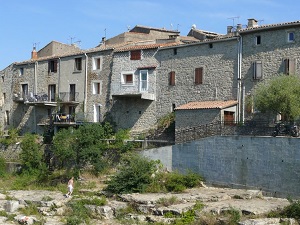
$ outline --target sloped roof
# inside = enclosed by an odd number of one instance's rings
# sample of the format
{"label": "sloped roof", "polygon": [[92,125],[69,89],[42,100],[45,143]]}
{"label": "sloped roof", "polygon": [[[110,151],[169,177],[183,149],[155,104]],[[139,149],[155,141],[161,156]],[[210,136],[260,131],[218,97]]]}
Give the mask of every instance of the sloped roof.
{"label": "sloped roof", "polygon": [[175,110],[186,110],[203,109],[221,109],[230,107],[236,105],[238,102],[235,100],[231,100],[227,101],[210,101],[194,102],[190,102],[188,103],[175,108]]}
{"label": "sloped roof", "polygon": [[174,42],[168,43],[144,44],[141,45],[136,42],[137,43],[131,43],[127,45],[129,46],[125,46],[118,48],[115,49],[115,52],[124,52],[126,51],[137,50],[152,49],[164,47],[175,46],[182,44],[180,43]]}
{"label": "sloped roof", "polygon": [[291,26],[300,25],[300,21],[299,20],[297,21],[288,22],[273,24],[262,25],[251,27],[249,27],[239,30],[239,33],[249,32],[254,31],[268,29],[272,29],[286,27]]}

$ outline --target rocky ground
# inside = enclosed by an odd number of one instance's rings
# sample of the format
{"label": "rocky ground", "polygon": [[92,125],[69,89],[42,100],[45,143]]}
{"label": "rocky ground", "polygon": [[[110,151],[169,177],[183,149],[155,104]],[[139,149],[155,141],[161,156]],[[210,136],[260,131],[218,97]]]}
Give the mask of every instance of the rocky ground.
{"label": "rocky ground", "polygon": [[[177,194],[168,193],[166,194],[126,194],[118,196],[118,198],[108,198],[108,203],[104,206],[95,206],[91,205],[85,206],[100,218],[91,222],[91,224],[117,225],[122,223],[115,219],[118,210],[126,208],[129,204],[134,205],[140,213],[129,213],[125,215],[124,220],[132,221],[126,224],[144,224],[152,222],[162,222],[166,224],[170,223],[172,219],[163,217],[164,214],[171,213],[174,215],[179,215],[193,207],[195,203],[200,201],[205,205],[201,213],[212,213],[215,215],[220,215],[232,208],[237,210],[243,215],[248,215],[247,219],[240,222],[241,225],[280,224],[284,222],[279,218],[274,218],[270,219],[264,218],[265,214],[273,210],[280,209],[290,204],[286,199],[268,197],[264,196],[261,191],[255,190],[248,190],[207,187],[205,185],[202,187],[188,190],[183,193]],[[79,197],[75,195],[71,198],[67,198],[60,192],[39,190],[41,191],[32,190],[30,191],[10,191],[0,194],[0,210],[14,215],[13,219],[8,221],[6,216],[0,217],[0,224],[6,225],[13,224],[33,224],[35,223],[47,225],[61,225],[65,224],[64,216],[69,209],[66,205],[69,201],[74,201]],[[41,219],[31,215],[25,215],[21,213],[19,209],[24,207],[30,203],[35,203],[38,207],[39,212],[43,215]],[[101,194],[101,190],[80,190],[80,194],[95,193],[95,198]],[[165,206],[161,203],[161,199],[172,199],[176,199],[176,203]],[[286,219],[283,224],[297,224],[295,220]],[[250,219],[249,215],[257,219]]]}

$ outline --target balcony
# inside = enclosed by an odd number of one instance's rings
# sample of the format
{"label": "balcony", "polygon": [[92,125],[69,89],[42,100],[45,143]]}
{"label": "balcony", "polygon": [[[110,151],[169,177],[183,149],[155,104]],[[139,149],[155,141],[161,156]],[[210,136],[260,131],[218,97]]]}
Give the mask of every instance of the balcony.
{"label": "balcony", "polygon": [[13,100],[17,102],[21,102],[28,105],[43,105],[52,106],[56,106],[56,102],[52,101],[50,98],[50,101],[48,95],[44,93],[40,93],[36,94],[31,93],[29,94],[14,94],[13,99]]}
{"label": "balcony", "polygon": [[111,86],[111,93],[112,97],[139,97],[142,99],[151,100],[155,100],[155,87],[152,83],[145,81],[134,81],[136,82],[124,84],[120,82],[121,83],[113,83]]}
{"label": "balcony", "polygon": [[79,104],[78,95],[79,97],[79,92],[60,92],[59,95],[59,102],[67,104],[68,103],[75,104],[73,103],[78,104]]}

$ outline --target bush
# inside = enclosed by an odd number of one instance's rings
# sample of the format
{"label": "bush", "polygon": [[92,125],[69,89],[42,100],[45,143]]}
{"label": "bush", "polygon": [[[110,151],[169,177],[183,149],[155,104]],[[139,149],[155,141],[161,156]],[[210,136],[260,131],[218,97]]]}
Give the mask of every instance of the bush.
{"label": "bush", "polygon": [[6,176],[7,172],[6,174],[6,162],[4,158],[2,157],[0,157],[0,176],[2,177]]}
{"label": "bush", "polygon": [[112,193],[124,193],[141,192],[145,192],[146,188],[152,181],[151,175],[154,173],[157,167],[158,163],[157,161],[151,160],[150,161],[146,158],[136,154],[131,153],[125,155],[121,160],[120,166],[118,168],[118,172],[112,178],[108,183],[106,190]]}
{"label": "bush", "polygon": [[199,182],[203,180],[201,176],[195,173],[189,171],[187,174],[188,175],[181,174],[178,172],[173,172],[167,175],[169,176],[166,177],[165,186],[167,191],[172,192],[181,192],[187,188],[190,188],[195,187],[201,183]]}

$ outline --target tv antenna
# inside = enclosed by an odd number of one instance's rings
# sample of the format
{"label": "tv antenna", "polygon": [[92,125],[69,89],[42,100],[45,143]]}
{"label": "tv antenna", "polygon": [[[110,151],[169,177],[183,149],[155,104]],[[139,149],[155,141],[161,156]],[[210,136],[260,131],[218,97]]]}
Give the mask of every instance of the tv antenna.
{"label": "tv antenna", "polygon": [[73,39],[74,41],[76,37],[71,37],[69,38],[70,42],[71,46],[73,43]]}
{"label": "tv antenna", "polygon": [[236,17],[231,17],[226,19],[231,19],[233,22],[233,26],[235,26],[235,19],[239,20],[240,16],[234,16]]}

